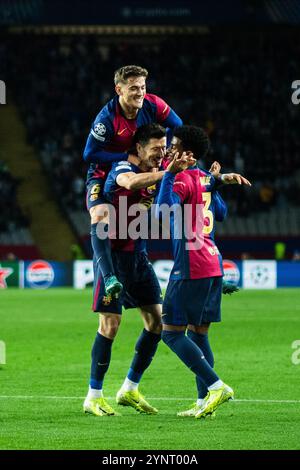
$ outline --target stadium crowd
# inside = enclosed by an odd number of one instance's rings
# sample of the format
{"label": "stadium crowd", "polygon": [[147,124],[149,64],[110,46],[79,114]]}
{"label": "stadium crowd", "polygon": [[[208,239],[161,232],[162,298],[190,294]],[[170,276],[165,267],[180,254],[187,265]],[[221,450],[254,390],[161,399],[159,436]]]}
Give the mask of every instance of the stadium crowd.
{"label": "stadium crowd", "polygon": [[[208,130],[212,143],[212,151],[206,166],[213,160],[221,161],[223,171],[232,170],[245,174],[254,184],[254,191],[224,191],[223,195],[229,203],[231,214],[246,215],[255,210],[267,210],[274,205],[299,204],[300,200],[300,117],[299,110],[291,101],[291,82],[297,78],[297,63],[294,58],[300,53],[300,45],[291,32],[241,34],[243,33],[225,33],[176,38],[176,48],[172,38],[143,39],[115,41],[95,36],[67,36],[19,37],[9,38],[0,53],[8,81],[13,85],[15,98],[27,128],[30,142],[35,145],[50,176],[57,198],[73,210],[84,209],[86,168],[83,162],[82,153],[91,123],[103,105],[114,95],[113,71],[124,64],[136,63],[149,69],[147,88],[167,101],[186,123],[200,125]],[[22,39],[22,54],[9,54]]]}
{"label": "stadium crowd", "polygon": [[19,228],[24,228],[28,226],[29,222],[28,218],[24,215],[18,204],[16,195],[16,191],[19,181],[11,175],[7,166],[0,160],[0,232],[11,232]]}

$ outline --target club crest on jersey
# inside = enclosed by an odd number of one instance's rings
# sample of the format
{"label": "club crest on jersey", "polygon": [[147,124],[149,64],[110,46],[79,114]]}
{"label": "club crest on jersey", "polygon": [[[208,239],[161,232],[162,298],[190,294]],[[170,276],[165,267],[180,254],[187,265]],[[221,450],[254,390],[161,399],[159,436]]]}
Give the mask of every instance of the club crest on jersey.
{"label": "club crest on jersey", "polygon": [[102,123],[97,123],[94,127],[94,132],[99,136],[103,136],[106,132],[106,128],[104,124]]}
{"label": "club crest on jersey", "polygon": [[108,306],[111,302],[112,298],[111,295],[106,295],[108,296],[103,296],[102,303],[103,305]]}
{"label": "club crest on jersey", "polygon": [[146,190],[149,195],[152,195],[156,190],[156,186],[154,183],[154,185],[147,187]]}

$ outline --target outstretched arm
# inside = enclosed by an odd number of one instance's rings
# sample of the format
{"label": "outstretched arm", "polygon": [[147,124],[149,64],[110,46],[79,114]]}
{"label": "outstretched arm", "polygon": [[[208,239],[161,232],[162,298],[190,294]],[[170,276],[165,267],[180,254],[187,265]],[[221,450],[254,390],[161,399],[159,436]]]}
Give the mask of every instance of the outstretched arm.
{"label": "outstretched arm", "polygon": [[157,183],[157,182],[161,181],[164,175],[164,171],[160,171],[156,172],[147,172],[138,174],[133,172],[120,173],[117,177],[116,181],[118,185],[125,188],[129,190],[135,191],[141,189],[146,188]]}

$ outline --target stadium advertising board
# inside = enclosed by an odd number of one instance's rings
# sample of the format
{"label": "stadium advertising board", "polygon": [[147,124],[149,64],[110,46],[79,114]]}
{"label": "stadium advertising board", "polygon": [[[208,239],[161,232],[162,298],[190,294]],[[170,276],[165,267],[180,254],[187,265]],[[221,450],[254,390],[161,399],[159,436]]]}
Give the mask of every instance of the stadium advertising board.
{"label": "stadium advertising board", "polygon": [[19,285],[19,262],[14,261],[12,262],[4,261],[0,261],[0,289],[5,289],[9,287],[18,287]]}
{"label": "stadium advertising board", "polygon": [[55,262],[42,260],[36,260],[31,262],[24,262],[24,272],[22,277],[21,275],[21,283],[23,279],[23,286],[20,282],[20,287],[39,289],[45,289],[53,287],[71,286],[73,282],[72,267],[72,263]]}
{"label": "stadium advertising board", "polygon": [[272,260],[247,260],[243,262],[243,287],[250,289],[273,289],[277,287],[277,265],[276,261]]}
{"label": "stadium advertising board", "polygon": [[[45,260],[35,260],[33,261],[21,261],[15,262],[0,261],[0,289],[5,289],[11,287],[16,287],[38,289],[45,289],[56,287],[72,286],[77,289],[82,289],[93,286],[93,260],[80,260],[73,262],[56,262]],[[300,287],[300,262],[265,260],[257,260],[235,261],[223,259],[224,278],[226,281],[243,288],[250,289],[274,289],[278,287]],[[158,260],[153,262],[153,267],[160,283],[162,289],[166,289],[173,264],[173,260]]]}
{"label": "stadium advertising board", "polygon": [[89,286],[92,286],[94,276],[93,271],[93,262],[90,260],[80,260],[74,262],[74,282],[73,284],[75,288],[79,289],[83,289]]}

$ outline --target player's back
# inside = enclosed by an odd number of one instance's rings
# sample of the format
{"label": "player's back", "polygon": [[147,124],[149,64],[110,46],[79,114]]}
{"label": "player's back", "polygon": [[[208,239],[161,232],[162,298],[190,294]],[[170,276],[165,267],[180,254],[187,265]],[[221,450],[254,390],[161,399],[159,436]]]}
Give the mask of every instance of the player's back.
{"label": "player's back", "polygon": [[[175,260],[174,267],[172,271],[170,279],[195,279],[223,275],[222,264],[222,259],[213,239],[214,231],[214,201],[212,197],[212,192],[215,186],[215,179],[211,174],[197,167],[194,167],[177,174],[174,184],[174,190],[177,194],[181,195],[184,224],[183,237],[178,240],[173,237],[174,256]],[[174,218],[174,223],[180,224],[180,221]],[[174,234],[179,233],[177,228],[174,227]]]}

